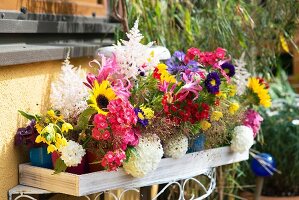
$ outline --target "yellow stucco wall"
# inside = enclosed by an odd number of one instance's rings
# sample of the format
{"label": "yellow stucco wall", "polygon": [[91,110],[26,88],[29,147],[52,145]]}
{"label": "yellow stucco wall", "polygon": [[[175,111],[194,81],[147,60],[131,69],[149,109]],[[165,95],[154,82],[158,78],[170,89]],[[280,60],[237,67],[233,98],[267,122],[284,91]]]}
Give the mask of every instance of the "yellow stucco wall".
{"label": "yellow stucco wall", "polygon": [[[24,126],[28,121],[18,114],[17,110],[23,110],[32,113],[44,113],[49,107],[49,95],[51,82],[56,78],[60,71],[62,61],[53,61],[11,66],[0,67],[0,111],[1,115],[0,120],[0,200],[4,200],[7,199],[7,191],[18,184],[18,163],[28,162],[28,152],[23,148],[16,148],[14,145],[14,136],[18,127]],[[86,67],[92,58],[82,58],[78,59],[71,59],[71,63],[76,66]],[[79,198],[64,195],[57,195],[50,198],[50,200],[68,200],[87,199],[83,197]],[[124,199],[133,200],[138,199],[139,195],[134,192],[125,194]],[[106,200],[112,199],[110,195],[105,195]]]}
{"label": "yellow stucco wall", "polygon": [[[53,61],[49,62],[45,62],[12,66],[8,66],[0,67],[0,110],[1,114],[0,121],[0,199],[3,200],[7,199],[7,191],[18,184],[18,165],[19,163],[28,161],[28,152],[23,152],[21,148],[16,148],[14,145],[14,136],[17,129],[19,127],[26,124],[27,120],[20,116],[17,111],[19,109],[31,112],[32,113],[40,113],[49,107],[49,101],[50,83],[60,71],[61,63],[63,61]],[[82,58],[80,59],[72,59],[71,62],[76,66],[78,65],[87,66],[91,58]],[[64,196],[60,198],[56,197],[51,199],[66,199]]]}

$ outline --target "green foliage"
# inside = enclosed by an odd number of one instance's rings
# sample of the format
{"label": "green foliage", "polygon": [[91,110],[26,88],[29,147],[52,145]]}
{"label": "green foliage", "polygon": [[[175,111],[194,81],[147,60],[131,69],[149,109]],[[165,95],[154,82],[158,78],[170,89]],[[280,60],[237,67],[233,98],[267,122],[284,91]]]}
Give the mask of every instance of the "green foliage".
{"label": "green foliage", "polygon": [[[286,72],[280,71],[279,76],[274,79],[269,91],[273,100],[273,104],[270,111],[271,112],[262,110],[261,113],[264,120],[261,127],[263,140],[255,145],[255,150],[262,152],[269,153],[273,156],[277,163],[277,169],[281,171],[281,174],[276,173],[271,177],[265,179],[264,188],[263,190],[265,194],[272,195],[290,195],[299,195],[299,170],[299,125],[295,123],[299,118],[299,108],[298,99],[296,100],[296,95],[287,81]],[[240,177],[239,181],[243,184],[254,184],[255,178],[250,169],[249,163],[242,163],[241,169],[245,172],[246,176]]]}
{"label": "green foliage", "polygon": [[57,173],[65,172],[65,171],[67,168],[66,164],[64,162],[61,158],[58,158],[55,163],[54,170],[55,171],[54,174],[59,174]]}
{"label": "green foliage", "polygon": [[92,115],[96,113],[96,110],[92,108],[88,108],[82,112],[79,117],[77,126],[74,128],[77,130],[84,130],[88,128],[89,121]]}
{"label": "green foliage", "polygon": [[272,190],[280,194],[283,192],[290,192],[299,194],[299,137],[299,125],[293,120],[299,120],[299,107],[291,104],[284,104],[276,110],[277,114],[273,116],[266,113],[263,114],[264,120],[262,124],[263,138],[264,136],[265,144],[263,145],[258,145],[256,150],[263,152],[267,152],[273,155],[277,162],[277,167],[283,174],[274,174],[274,176],[266,179],[264,187],[274,189]]}
{"label": "green foliage", "polygon": [[19,110],[18,111],[21,115],[29,120],[34,120],[38,121],[42,118],[38,115],[32,115],[23,111]]}
{"label": "green foliage", "polygon": [[[135,105],[140,105],[144,104],[148,106],[154,110],[160,110],[162,109],[161,104],[156,102],[161,102],[162,96],[161,92],[159,92],[156,88],[158,87],[158,83],[156,79],[151,75],[148,76],[144,77],[140,77],[136,83],[136,84],[132,91],[131,96],[130,102],[132,102],[134,106]],[[138,96],[137,94],[138,91]]]}
{"label": "green foliage", "polygon": [[[277,54],[281,51],[280,36],[284,36],[287,40],[294,44],[292,40],[292,36],[295,30],[299,11],[299,6],[296,0],[256,1],[247,1],[243,0],[229,1],[225,1],[211,0],[207,1],[187,0],[180,1],[176,0],[132,0],[127,2],[130,27],[139,16],[139,24],[141,32],[145,35],[144,42],[155,41],[159,45],[166,46],[172,53],[176,50],[185,50],[190,47],[194,46],[206,51],[211,51],[219,46],[226,48],[233,58],[238,58],[244,51],[246,56],[245,58],[251,72],[268,74],[271,73],[271,67],[276,66],[277,62]],[[118,31],[117,40],[124,35]]]}
{"label": "green foliage", "polygon": [[128,147],[125,152],[126,156],[126,158],[125,162],[128,162],[132,155],[137,155],[138,154],[135,148],[133,147]]}

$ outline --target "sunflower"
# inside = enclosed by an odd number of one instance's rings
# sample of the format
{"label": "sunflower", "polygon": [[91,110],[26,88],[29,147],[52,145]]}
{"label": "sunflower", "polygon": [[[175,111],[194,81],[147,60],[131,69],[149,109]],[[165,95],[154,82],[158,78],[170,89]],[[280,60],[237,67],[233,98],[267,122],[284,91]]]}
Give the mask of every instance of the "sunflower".
{"label": "sunflower", "polygon": [[96,80],[94,83],[94,85],[92,89],[91,94],[89,98],[88,105],[96,110],[100,114],[107,115],[108,111],[107,107],[110,101],[116,99],[117,97],[115,93],[110,86],[110,85],[109,81],[105,80],[103,80],[100,85]]}
{"label": "sunflower", "polygon": [[259,104],[267,108],[271,106],[271,98],[267,89],[266,88],[265,84],[261,83],[259,79],[252,77],[254,78],[249,78],[248,84],[248,88],[252,90],[258,97],[259,101]]}

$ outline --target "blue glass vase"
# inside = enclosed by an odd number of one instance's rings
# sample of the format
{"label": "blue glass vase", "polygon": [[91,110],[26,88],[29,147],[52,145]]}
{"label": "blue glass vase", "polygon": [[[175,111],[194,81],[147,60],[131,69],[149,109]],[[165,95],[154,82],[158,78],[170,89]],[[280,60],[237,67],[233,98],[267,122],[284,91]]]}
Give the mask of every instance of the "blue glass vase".
{"label": "blue glass vase", "polygon": [[51,154],[48,154],[47,152],[47,148],[44,146],[40,147],[35,147],[30,149],[30,161],[32,166],[36,166],[46,168],[52,169],[53,168],[52,163]]}
{"label": "blue glass vase", "polygon": [[191,153],[196,152],[203,150],[204,150],[205,139],[205,135],[203,134],[199,134],[198,137],[193,140],[190,147],[189,148],[187,153]]}

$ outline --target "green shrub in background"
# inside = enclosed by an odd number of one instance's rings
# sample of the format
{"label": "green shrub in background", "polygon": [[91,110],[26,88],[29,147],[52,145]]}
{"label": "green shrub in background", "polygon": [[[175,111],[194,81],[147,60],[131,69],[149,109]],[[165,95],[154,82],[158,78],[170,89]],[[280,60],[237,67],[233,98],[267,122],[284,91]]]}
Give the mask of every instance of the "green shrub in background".
{"label": "green shrub in background", "polygon": [[[269,91],[273,99],[273,104],[270,111],[262,111],[261,113],[264,119],[261,127],[263,140],[254,147],[256,151],[270,153],[276,161],[278,170],[281,171],[281,174],[276,173],[271,177],[265,178],[263,193],[270,196],[292,196],[299,195],[299,126],[299,96],[295,94],[291,87],[288,83],[286,74],[282,71],[280,71],[279,76],[274,79]],[[241,169],[246,175],[239,178],[238,181],[242,183],[241,185],[248,184],[255,184],[255,178],[249,167],[248,163],[242,163]]]}
{"label": "green shrub in background", "polygon": [[271,72],[271,67],[276,66],[277,56],[278,52],[282,51],[281,43],[285,41],[293,43],[292,36],[296,28],[296,23],[298,23],[299,3],[295,0],[277,0],[273,1],[263,0],[260,1],[236,0],[154,0],[127,0],[129,22],[131,27],[133,23],[139,16],[140,23],[139,24],[141,32],[145,35],[145,42],[152,41],[156,41],[158,45],[166,46],[172,53],[176,50],[185,50],[190,47],[194,46],[206,51],[211,51],[220,46],[227,49],[231,53],[232,57],[237,58],[245,51],[245,59],[251,72],[265,74]]}

